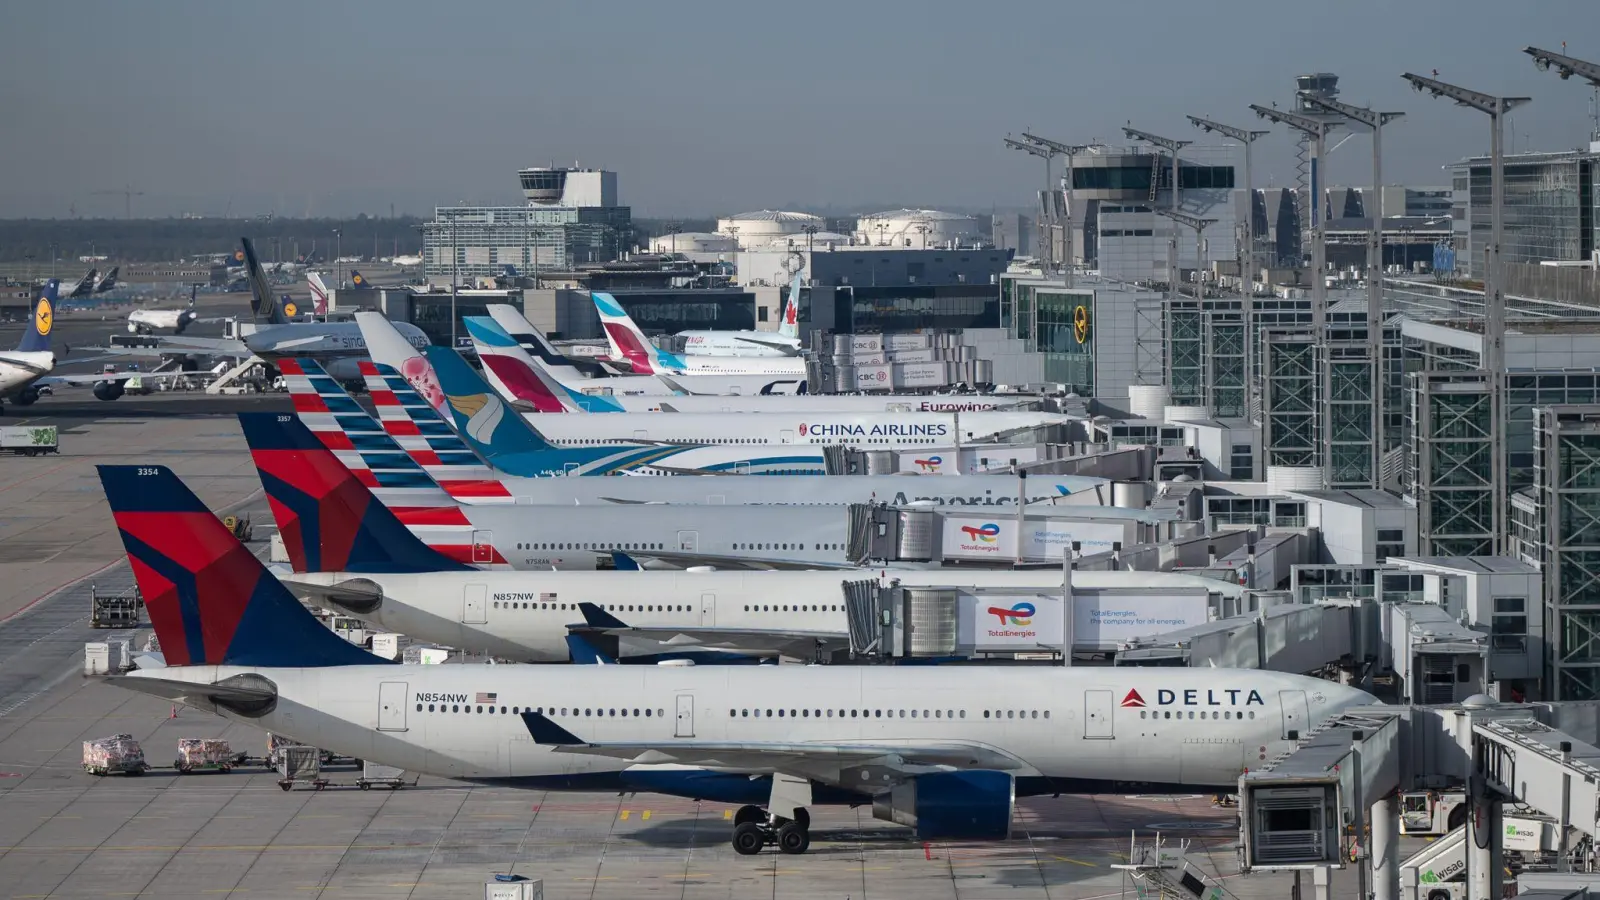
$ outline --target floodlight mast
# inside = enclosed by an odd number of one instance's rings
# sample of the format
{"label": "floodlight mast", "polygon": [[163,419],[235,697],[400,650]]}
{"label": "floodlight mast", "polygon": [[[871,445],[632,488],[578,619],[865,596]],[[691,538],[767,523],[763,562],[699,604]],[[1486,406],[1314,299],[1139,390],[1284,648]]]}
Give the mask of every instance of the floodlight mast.
{"label": "floodlight mast", "polygon": [[1313,328],[1319,340],[1325,338],[1326,318],[1326,251],[1321,192],[1322,188],[1322,161],[1326,154],[1326,139],[1329,132],[1340,124],[1327,119],[1312,117],[1260,105],[1251,105],[1250,109],[1261,118],[1296,129],[1314,139],[1310,170],[1310,193],[1309,202],[1312,221],[1312,266],[1313,270],[1312,293],[1312,308]]}
{"label": "floodlight mast", "polygon": [[1008,136],[1004,140],[1007,147],[1025,152],[1044,160],[1046,176],[1045,183],[1046,194],[1040,207],[1039,234],[1035,237],[1040,249],[1039,255],[1044,274],[1048,275],[1051,268],[1051,260],[1053,239],[1046,237],[1045,233],[1048,220],[1048,194],[1051,189],[1052,179],[1052,160],[1057,152],[1049,147],[1030,142],[1017,141]]}
{"label": "floodlight mast", "polygon": [[1064,226],[1064,258],[1062,262],[1066,287],[1073,287],[1075,262],[1074,257],[1073,215],[1071,198],[1074,157],[1088,149],[1090,145],[1071,145],[1055,141],[1024,132],[1021,137],[1032,145],[1046,149],[1066,158],[1066,168],[1063,178],[1063,202],[1066,214]]}
{"label": "floodlight mast", "polygon": [[1372,470],[1373,486],[1380,487],[1380,471],[1382,457],[1388,445],[1384,439],[1385,411],[1385,388],[1382,299],[1383,257],[1382,133],[1383,126],[1402,117],[1403,112],[1380,112],[1307,93],[1302,99],[1311,105],[1372,130],[1373,183],[1374,191],[1366,211],[1372,222],[1368,240],[1368,345],[1373,374],[1372,387],[1373,414],[1372,425],[1373,447]]}
{"label": "floodlight mast", "polygon": [[1490,379],[1491,416],[1493,552],[1499,554],[1506,552],[1506,450],[1504,438],[1505,357],[1504,352],[1505,304],[1501,263],[1504,205],[1504,160],[1503,137],[1505,116],[1514,108],[1532,101],[1526,97],[1497,97],[1410,73],[1401,75],[1417,91],[1453,100],[1458,104],[1488,114],[1491,122],[1491,239],[1485,250],[1484,282],[1485,314],[1483,342],[1483,362]]}
{"label": "floodlight mast", "polygon": [[[1122,129],[1128,139],[1143,141],[1168,151],[1171,157],[1171,185],[1170,208],[1175,214],[1179,208],[1180,197],[1179,184],[1180,180],[1179,159],[1179,150],[1193,142],[1167,138],[1149,133],[1129,126]],[[1176,245],[1176,233],[1168,243],[1168,299],[1172,300],[1178,298],[1178,261]],[[1157,185],[1152,184],[1152,198]]]}
{"label": "floodlight mast", "polygon": [[1254,202],[1252,174],[1252,144],[1270,132],[1242,129],[1192,115],[1187,117],[1192,124],[1208,133],[1215,132],[1241,143],[1244,148],[1244,175],[1246,198],[1246,207],[1244,223],[1243,251],[1240,258],[1239,272],[1246,296],[1253,296],[1255,265]]}
{"label": "floodlight mast", "polygon": [[1575,74],[1589,82],[1593,87],[1600,88],[1600,65],[1549,51],[1531,47],[1524,47],[1522,52],[1532,56],[1535,65],[1542,71],[1555,67],[1558,75],[1562,80],[1567,80]]}
{"label": "floodlight mast", "polygon": [[[1196,217],[1178,211],[1157,209],[1153,212],[1195,230],[1197,243],[1196,299],[1204,299],[1203,283],[1201,272],[1203,256],[1203,231],[1208,226],[1216,223],[1217,219]],[[1177,230],[1173,228],[1169,242],[1170,253],[1176,256]]]}

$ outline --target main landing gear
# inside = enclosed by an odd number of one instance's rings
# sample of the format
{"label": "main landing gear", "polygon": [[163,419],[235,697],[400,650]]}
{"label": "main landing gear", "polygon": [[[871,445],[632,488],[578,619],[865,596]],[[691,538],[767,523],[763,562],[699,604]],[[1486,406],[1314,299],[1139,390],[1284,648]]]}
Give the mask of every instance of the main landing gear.
{"label": "main landing gear", "polygon": [[741,855],[754,855],[760,853],[765,846],[775,844],[781,852],[788,854],[803,854],[808,850],[810,842],[809,831],[809,813],[803,808],[795,809],[795,819],[786,819],[769,813],[760,807],[751,805],[740,808],[734,818],[735,826],[732,838],[733,849]]}

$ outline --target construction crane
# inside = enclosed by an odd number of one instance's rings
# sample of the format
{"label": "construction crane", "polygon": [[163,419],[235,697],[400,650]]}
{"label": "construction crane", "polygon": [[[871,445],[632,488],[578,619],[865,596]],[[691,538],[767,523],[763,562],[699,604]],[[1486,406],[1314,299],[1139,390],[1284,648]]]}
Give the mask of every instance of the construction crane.
{"label": "construction crane", "polygon": [[125,186],[125,188],[120,190],[101,190],[93,191],[92,194],[97,195],[120,195],[124,196],[125,202],[125,218],[131,219],[131,201],[133,196],[143,196],[145,192],[133,190],[130,186]]}

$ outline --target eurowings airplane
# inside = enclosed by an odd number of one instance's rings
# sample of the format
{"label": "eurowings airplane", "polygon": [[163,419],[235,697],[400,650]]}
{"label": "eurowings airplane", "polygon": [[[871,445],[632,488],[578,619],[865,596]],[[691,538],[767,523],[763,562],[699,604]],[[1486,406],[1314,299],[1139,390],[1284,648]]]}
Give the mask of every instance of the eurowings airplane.
{"label": "eurowings airplane", "polygon": [[713,331],[695,330],[680,332],[677,336],[684,339],[684,356],[780,357],[799,355],[800,342],[797,318],[801,275],[795,273],[788,300],[784,305],[781,324],[777,332],[753,331]]}
{"label": "eurowings airplane", "polygon": [[[297,357],[315,358],[334,377],[347,382],[359,382],[361,378],[357,362],[370,357],[360,328],[355,322],[294,322],[303,312],[288,296],[277,299],[257,257],[252,242],[244,237],[240,252],[253,296],[252,307],[257,324],[238,340],[173,336],[160,338],[159,350],[204,352],[240,356],[253,355],[269,363]],[[420,329],[408,323],[391,323],[403,340],[418,348],[427,346],[429,340]]]}
{"label": "eurowings airplane", "polygon": [[[701,506],[653,504],[540,506],[522,505],[459,505],[414,507],[392,514],[293,414],[239,413],[239,418],[286,545],[302,530],[327,527],[319,513],[320,501],[336,491],[360,498],[359,507],[339,527],[353,527],[364,516],[378,516],[391,524],[382,550],[385,559],[418,549],[415,541],[401,543],[400,537],[408,527],[428,546],[463,565],[525,569],[593,569],[612,560],[612,551],[642,551],[692,564],[756,568],[805,568],[854,567],[848,558],[849,509],[837,506]],[[342,562],[307,557],[299,564],[309,571],[345,568]]]}
{"label": "eurowings airplane", "polygon": [[622,307],[610,293],[596,291],[591,295],[615,357],[629,363],[635,372],[643,374],[662,374],[787,375],[804,377],[806,373],[805,361],[795,356],[756,358],[734,357],[680,356],[660,349],[650,342]]}
{"label": "eurowings airplane", "polygon": [[102,466],[99,473],[168,665],[107,679],[110,683],[248,723],[336,753],[467,783],[545,790],[642,791],[742,805],[734,820],[733,845],[740,854],[755,854],[769,844],[800,854],[811,844],[809,807],[820,804],[871,804],[876,818],[911,826],[919,840],[1002,840],[1010,836],[1016,796],[1093,790],[1230,791],[1242,770],[1289,748],[1328,718],[1376,701],[1363,691],[1308,677],[1256,670],[1062,667],[863,667],[843,666],[539,667],[508,665],[405,666],[386,663],[324,628],[164,466]]}
{"label": "eurowings airplane", "polygon": [[[512,306],[497,304],[488,307],[492,317],[465,317],[464,321],[489,382],[506,398],[530,403],[538,412],[590,412],[771,413],[970,412],[1021,407],[1024,402],[981,396],[863,395],[829,394],[678,395],[674,396],[590,393],[594,382],[579,378],[563,380],[542,355],[531,354],[527,348],[530,339],[517,337],[517,323],[507,330],[504,322],[520,323],[522,335],[538,334]],[[673,383],[683,384],[685,379],[723,376],[682,376]],[[628,376],[632,378],[660,382],[654,376]],[[357,320],[377,313],[357,313]]]}

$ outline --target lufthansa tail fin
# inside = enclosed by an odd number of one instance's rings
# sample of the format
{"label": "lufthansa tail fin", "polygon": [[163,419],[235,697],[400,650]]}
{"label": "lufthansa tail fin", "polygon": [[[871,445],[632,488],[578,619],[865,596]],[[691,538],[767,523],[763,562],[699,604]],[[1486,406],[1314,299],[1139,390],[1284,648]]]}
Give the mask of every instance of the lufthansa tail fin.
{"label": "lufthansa tail fin", "polygon": [[95,281],[92,290],[93,295],[107,292],[111,290],[116,286],[119,272],[119,267],[114,266],[109,272]]}
{"label": "lufthansa tail fin", "polygon": [[262,268],[250,238],[241,238],[243,263],[246,269],[246,277],[251,289],[252,297],[252,310],[258,322],[275,325],[287,324],[294,313],[288,311],[274,298],[272,287]]}
{"label": "lufthansa tail fin", "polygon": [[225,665],[293,668],[379,664],[390,662],[358,648],[319,623],[168,468],[161,466],[98,466],[100,478],[167,665]]}
{"label": "lufthansa tail fin", "polygon": [[364,276],[352,268],[350,276],[352,287],[357,289],[361,289],[369,287],[368,283]]}
{"label": "lufthansa tail fin", "polygon": [[46,352],[51,349],[49,336],[53,326],[55,308],[59,298],[59,282],[51,278],[40,290],[39,295],[35,298],[32,316],[17,348],[21,352]]}
{"label": "lufthansa tail fin", "polygon": [[434,549],[411,532],[296,416],[277,413],[238,413],[239,420],[295,572],[345,571],[354,572],[423,572],[472,570],[471,566]]}

